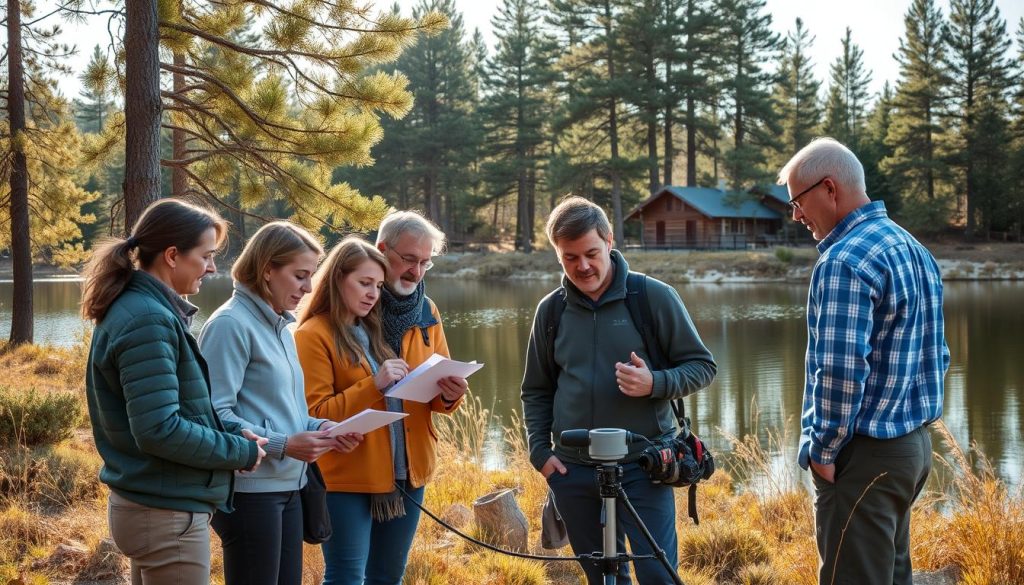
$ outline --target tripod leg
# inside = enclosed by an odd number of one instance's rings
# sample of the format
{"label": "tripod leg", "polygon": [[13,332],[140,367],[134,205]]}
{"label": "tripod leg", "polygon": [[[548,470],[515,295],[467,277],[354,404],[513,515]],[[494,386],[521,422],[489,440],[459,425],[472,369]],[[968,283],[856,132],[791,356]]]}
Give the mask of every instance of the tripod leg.
{"label": "tripod leg", "polygon": [[617,510],[615,497],[603,497],[602,502],[603,554],[602,569],[605,585],[616,585],[619,563],[617,559]]}
{"label": "tripod leg", "polygon": [[664,550],[659,545],[642,520],[630,501],[624,489],[619,485],[617,491],[617,495],[624,507],[629,513],[634,521],[641,531],[645,539],[649,544],[660,562],[673,581],[677,585],[685,585],[685,584],[671,565]]}

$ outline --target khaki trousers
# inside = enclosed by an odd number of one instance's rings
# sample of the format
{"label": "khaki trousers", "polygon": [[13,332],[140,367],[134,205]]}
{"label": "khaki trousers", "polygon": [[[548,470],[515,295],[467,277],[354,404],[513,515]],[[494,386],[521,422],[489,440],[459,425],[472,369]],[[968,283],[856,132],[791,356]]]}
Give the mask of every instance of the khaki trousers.
{"label": "khaki trousers", "polygon": [[208,585],[210,581],[210,534],[209,525],[211,514],[187,512],[148,507],[131,501],[111,491],[108,501],[108,522],[113,540],[117,546],[131,561],[131,585]]}

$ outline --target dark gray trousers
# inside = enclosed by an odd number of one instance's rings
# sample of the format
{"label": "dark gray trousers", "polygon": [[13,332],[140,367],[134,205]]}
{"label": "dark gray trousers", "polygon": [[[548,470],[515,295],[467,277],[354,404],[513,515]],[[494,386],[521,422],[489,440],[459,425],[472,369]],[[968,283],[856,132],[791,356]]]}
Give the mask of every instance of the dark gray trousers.
{"label": "dark gray trousers", "polygon": [[856,434],[841,450],[836,460],[835,484],[830,484],[812,472],[815,489],[815,515],[817,543],[820,561],[819,580],[820,585],[912,585],[912,571],[910,553],[910,524],[911,506],[923,488],[931,469],[931,440],[927,428],[921,427],[907,435],[893,439],[877,439]]}
{"label": "dark gray trousers", "polygon": [[226,585],[302,585],[302,517],[301,500],[298,491],[255,493],[235,492],[234,497],[234,512],[227,514],[219,511],[214,514],[211,524],[222,541]]}

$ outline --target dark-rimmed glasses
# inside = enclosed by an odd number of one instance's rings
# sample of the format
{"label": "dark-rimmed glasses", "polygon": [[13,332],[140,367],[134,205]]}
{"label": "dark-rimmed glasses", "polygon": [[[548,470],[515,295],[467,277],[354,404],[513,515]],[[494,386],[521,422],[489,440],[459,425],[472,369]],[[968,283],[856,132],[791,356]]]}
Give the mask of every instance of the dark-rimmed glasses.
{"label": "dark-rimmed glasses", "polygon": [[402,261],[406,266],[411,267],[418,265],[421,270],[426,271],[430,270],[435,265],[430,259],[424,260],[420,260],[410,255],[400,254],[392,248],[388,247],[388,252],[394,252]]}
{"label": "dark-rimmed glasses", "polygon": [[799,199],[822,184],[829,176],[825,176],[812,185],[791,198],[787,203],[791,214],[797,210],[801,210],[801,206],[798,202]]}

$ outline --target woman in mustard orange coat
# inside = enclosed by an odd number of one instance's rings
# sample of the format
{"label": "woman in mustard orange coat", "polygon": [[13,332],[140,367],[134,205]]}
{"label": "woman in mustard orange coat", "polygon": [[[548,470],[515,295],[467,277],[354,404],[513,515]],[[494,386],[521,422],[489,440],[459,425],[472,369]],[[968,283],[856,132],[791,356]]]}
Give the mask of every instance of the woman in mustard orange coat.
{"label": "woman in mustard orange coat", "polygon": [[[384,397],[385,390],[408,373],[408,364],[396,356],[383,337],[379,301],[389,265],[383,253],[362,239],[350,236],[337,245],[330,253],[318,275],[308,308],[304,310],[295,339],[305,379],[305,389],[311,415],[340,421],[369,408],[409,413],[403,420],[364,435],[364,442],[349,454],[329,453],[318,460],[328,488],[327,502],[333,525],[333,538],[322,545],[325,563],[324,585],[399,585],[419,518],[419,509],[407,501],[395,487],[398,483],[418,503],[422,503],[424,487],[434,470],[436,435],[431,419],[432,411],[449,412],[453,408],[439,396],[427,404]],[[447,347],[442,334],[438,340],[437,352],[447,355]]]}

